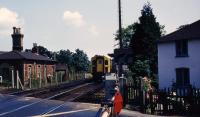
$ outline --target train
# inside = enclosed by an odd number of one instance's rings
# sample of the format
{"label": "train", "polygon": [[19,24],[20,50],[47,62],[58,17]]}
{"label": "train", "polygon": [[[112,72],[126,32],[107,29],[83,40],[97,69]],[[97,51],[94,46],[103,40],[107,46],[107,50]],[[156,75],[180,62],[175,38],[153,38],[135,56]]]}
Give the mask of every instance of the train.
{"label": "train", "polygon": [[91,58],[92,66],[92,70],[93,80],[96,82],[102,82],[105,77],[105,75],[110,73],[111,71],[112,66],[111,59],[105,56],[99,55],[95,55],[95,56]]}

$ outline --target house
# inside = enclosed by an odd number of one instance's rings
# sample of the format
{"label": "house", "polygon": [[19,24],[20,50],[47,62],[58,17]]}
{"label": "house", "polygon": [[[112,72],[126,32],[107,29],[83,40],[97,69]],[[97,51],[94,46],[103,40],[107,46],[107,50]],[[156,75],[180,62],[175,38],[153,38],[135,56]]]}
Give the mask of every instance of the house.
{"label": "house", "polygon": [[3,82],[7,82],[13,85],[11,86],[13,87],[22,88],[26,87],[31,88],[31,80],[33,83],[33,80],[38,80],[40,85],[40,86],[46,83],[48,78],[53,76],[55,71],[55,67],[56,61],[50,59],[44,56],[40,55],[36,53],[28,52],[24,52],[22,43],[24,34],[23,36],[20,31],[20,28],[15,28],[14,26],[13,31],[12,37],[13,43],[13,47],[12,51],[6,52],[1,52],[0,57],[0,76],[2,77],[3,81]]}
{"label": "house", "polygon": [[160,38],[158,44],[158,67],[159,87],[160,89],[165,88],[173,86],[172,85],[178,88],[186,88],[192,86],[198,88],[200,88],[200,20],[197,21],[191,24],[187,25],[180,29],[167,35]]}

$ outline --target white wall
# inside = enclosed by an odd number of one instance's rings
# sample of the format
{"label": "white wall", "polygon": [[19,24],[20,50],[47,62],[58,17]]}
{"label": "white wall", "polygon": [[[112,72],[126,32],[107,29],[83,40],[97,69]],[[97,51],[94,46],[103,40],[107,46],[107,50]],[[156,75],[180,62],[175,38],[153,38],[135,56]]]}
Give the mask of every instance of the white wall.
{"label": "white wall", "polygon": [[181,67],[186,67],[190,69],[190,84],[194,85],[199,88],[200,88],[200,39],[196,40],[189,40],[188,43],[188,53],[189,57],[176,57],[176,53],[175,42],[159,43],[158,46],[158,70],[159,84],[159,88],[161,89],[166,87],[170,87],[172,83],[172,81],[176,81],[176,74],[175,69]]}

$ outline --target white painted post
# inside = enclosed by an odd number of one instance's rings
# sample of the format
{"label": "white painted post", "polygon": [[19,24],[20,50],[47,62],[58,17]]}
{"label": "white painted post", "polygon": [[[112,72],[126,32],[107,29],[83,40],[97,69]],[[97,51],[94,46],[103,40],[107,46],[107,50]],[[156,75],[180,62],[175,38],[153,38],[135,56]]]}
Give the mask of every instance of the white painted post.
{"label": "white painted post", "polygon": [[21,81],[19,77],[19,72],[17,70],[17,80],[19,84],[18,83],[18,88],[19,90],[19,85],[20,85],[23,91],[24,88]]}
{"label": "white painted post", "polygon": [[40,86],[39,86],[41,89],[42,82],[41,75],[39,76],[40,78]]}
{"label": "white painted post", "polygon": [[19,83],[18,74],[18,70],[16,71],[17,73],[17,89],[19,89]]}
{"label": "white painted post", "polygon": [[47,81],[46,68],[46,64],[44,67],[44,75],[45,81],[45,85],[47,85]]}
{"label": "white painted post", "polygon": [[12,88],[14,88],[14,81],[15,83],[14,78],[14,70],[12,68]]}
{"label": "white painted post", "polygon": [[3,77],[1,75],[0,77],[0,83],[4,82],[3,81]]}
{"label": "white painted post", "polygon": [[61,78],[61,82],[62,84],[62,79],[63,81],[62,76],[64,74],[60,73],[60,78],[61,76],[60,80]]}
{"label": "white painted post", "polygon": [[56,84],[58,84],[57,71],[56,73]]}
{"label": "white painted post", "polygon": [[[32,76],[31,74],[29,78],[30,82],[30,86],[29,84],[30,90],[32,87],[32,80],[31,82],[32,78]],[[31,72],[32,72],[32,71],[31,70]]]}

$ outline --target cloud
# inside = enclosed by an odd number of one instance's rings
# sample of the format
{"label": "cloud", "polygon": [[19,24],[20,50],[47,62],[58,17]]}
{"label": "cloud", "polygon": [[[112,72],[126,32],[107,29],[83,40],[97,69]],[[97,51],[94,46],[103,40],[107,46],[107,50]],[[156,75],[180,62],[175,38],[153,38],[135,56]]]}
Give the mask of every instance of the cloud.
{"label": "cloud", "polygon": [[66,25],[76,27],[80,27],[78,28],[82,27],[86,31],[91,34],[95,36],[96,36],[100,33],[97,31],[97,27],[95,25],[91,25],[87,22],[86,24],[86,21],[84,19],[82,14],[79,13],[81,12],[76,11],[72,12],[74,11],[70,11],[68,10],[64,12],[63,15],[63,19]]}
{"label": "cloud", "polygon": [[0,9],[0,37],[5,36],[7,36],[11,34],[12,28],[14,26],[18,27],[23,25],[24,21],[22,18],[19,18],[18,14],[15,12],[8,9],[4,7],[3,7],[1,8]]}
{"label": "cloud", "polygon": [[95,25],[91,25],[93,26],[89,27],[88,31],[92,34],[96,36],[100,35],[99,34],[99,31],[98,33],[97,29]]}
{"label": "cloud", "polygon": [[85,25],[85,22],[82,15],[78,12],[77,11],[71,12],[73,11],[65,11],[63,15],[63,20],[64,20],[66,25],[72,25],[70,26],[80,27]]}

